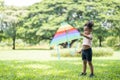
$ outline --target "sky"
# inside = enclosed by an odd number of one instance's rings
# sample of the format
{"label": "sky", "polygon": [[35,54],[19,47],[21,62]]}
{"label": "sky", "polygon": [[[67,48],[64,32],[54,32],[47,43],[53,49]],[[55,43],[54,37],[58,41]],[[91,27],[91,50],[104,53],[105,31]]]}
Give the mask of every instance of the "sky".
{"label": "sky", "polygon": [[5,4],[5,5],[12,6],[16,6],[20,7],[25,6],[29,6],[37,2],[40,2],[42,0],[4,0]]}

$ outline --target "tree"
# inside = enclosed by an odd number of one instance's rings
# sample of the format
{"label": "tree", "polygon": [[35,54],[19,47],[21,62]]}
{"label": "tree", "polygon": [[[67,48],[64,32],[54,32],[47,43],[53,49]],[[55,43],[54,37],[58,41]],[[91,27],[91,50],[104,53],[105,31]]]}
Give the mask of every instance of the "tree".
{"label": "tree", "polygon": [[5,7],[4,11],[2,11],[1,17],[2,15],[1,20],[1,29],[3,33],[1,34],[5,35],[6,39],[12,38],[12,45],[13,47],[11,48],[15,50],[15,43],[17,36],[17,30],[20,23],[19,20],[21,17],[19,16],[22,16],[24,12],[22,12],[24,11],[18,8],[16,8],[12,6],[11,7],[9,6],[10,7],[6,6]]}
{"label": "tree", "polygon": [[3,20],[3,16],[2,12],[4,9],[4,1],[2,0],[0,0],[0,41],[1,41],[3,37],[4,37],[2,27],[3,29],[3,23],[2,25]]}
{"label": "tree", "polygon": [[[95,24],[94,28],[94,33],[93,33],[99,42],[99,45],[97,46],[102,46],[102,41],[105,40],[105,37],[110,36],[110,30],[111,32],[113,31],[115,32],[114,35],[119,36],[119,22],[118,22],[120,18],[120,5],[119,7],[120,1],[118,0],[96,0],[66,0],[68,1],[62,0],[55,0],[51,2],[52,1],[46,0],[41,1],[43,2],[37,3],[27,8],[27,15],[21,18],[20,23],[21,21],[21,28],[20,26],[17,32],[19,37],[19,38],[23,39],[26,42],[30,44],[38,44],[40,41],[45,40],[47,41],[48,40],[50,41],[54,35],[54,34],[58,28],[59,28],[61,23],[65,21],[67,22],[76,28],[78,28],[81,32],[84,30],[82,30],[84,23],[85,23],[89,20],[93,20]],[[73,41],[70,43],[72,44],[75,42]]]}

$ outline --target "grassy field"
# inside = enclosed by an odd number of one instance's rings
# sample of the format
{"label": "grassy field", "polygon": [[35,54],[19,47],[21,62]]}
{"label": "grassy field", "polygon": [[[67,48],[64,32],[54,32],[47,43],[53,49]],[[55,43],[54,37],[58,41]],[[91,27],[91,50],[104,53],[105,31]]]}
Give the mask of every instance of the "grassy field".
{"label": "grassy field", "polygon": [[[101,58],[94,57],[93,60],[95,71],[95,77],[91,78],[89,78],[90,70],[89,72],[89,67],[87,67],[87,75],[85,76],[78,76],[79,74],[82,70],[82,63],[81,58],[61,58],[61,60],[55,59],[56,60],[51,59],[53,58],[44,60],[42,59],[37,59],[36,61],[36,58],[41,58],[37,56],[41,56],[43,57],[46,55],[40,55],[38,53],[43,54],[43,53],[45,54],[44,51],[41,53],[41,51],[37,50],[39,51],[34,50],[36,51],[22,50],[24,51],[2,51],[0,54],[0,80],[119,80],[120,78],[120,59],[118,58],[116,59],[115,57],[119,57],[115,55],[114,57],[100,57]],[[120,54],[119,50],[118,52],[114,52],[120,57],[119,52]],[[32,54],[32,52],[36,53],[34,54]],[[22,56],[24,56],[23,59],[22,58],[21,60]],[[30,57],[34,56],[34,58],[32,58]],[[12,59],[10,56],[13,56]],[[5,59],[2,59],[3,56]],[[48,50],[46,53],[49,52]],[[22,53],[21,55],[18,54]],[[7,57],[9,58],[8,60]],[[27,59],[24,58],[26,57]],[[14,53],[15,55],[13,55]],[[17,53],[18,55],[16,55]],[[30,55],[28,55],[29,53]],[[5,57],[6,54],[6,58]],[[27,58],[28,56],[29,58]],[[31,51],[31,54],[30,53]],[[13,58],[14,57],[16,58]],[[11,58],[11,61],[10,59]]]}

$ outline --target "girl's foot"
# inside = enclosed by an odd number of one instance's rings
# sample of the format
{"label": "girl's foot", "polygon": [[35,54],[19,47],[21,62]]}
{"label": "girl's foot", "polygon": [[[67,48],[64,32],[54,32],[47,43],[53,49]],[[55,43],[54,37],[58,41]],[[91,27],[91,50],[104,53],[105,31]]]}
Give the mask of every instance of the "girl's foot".
{"label": "girl's foot", "polygon": [[90,74],[89,77],[94,77],[94,74]]}
{"label": "girl's foot", "polygon": [[83,72],[79,75],[82,76],[84,76],[88,73],[83,73]]}

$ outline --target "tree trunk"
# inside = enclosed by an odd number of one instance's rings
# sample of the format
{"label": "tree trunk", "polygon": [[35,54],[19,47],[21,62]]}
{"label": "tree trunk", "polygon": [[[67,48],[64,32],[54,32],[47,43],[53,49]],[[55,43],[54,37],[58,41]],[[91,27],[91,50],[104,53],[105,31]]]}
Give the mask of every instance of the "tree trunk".
{"label": "tree trunk", "polygon": [[15,50],[16,46],[15,47],[16,35],[16,30],[15,30],[12,38],[13,42],[13,48],[11,49]]}
{"label": "tree trunk", "polygon": [[15,37],[13,37],[13,48],[11,49],[15,50]]}
{"label": "tree trunk", "polygon": [[99,39],[99,47],[102,47],[102,37],[100,35],[98,39]]}

